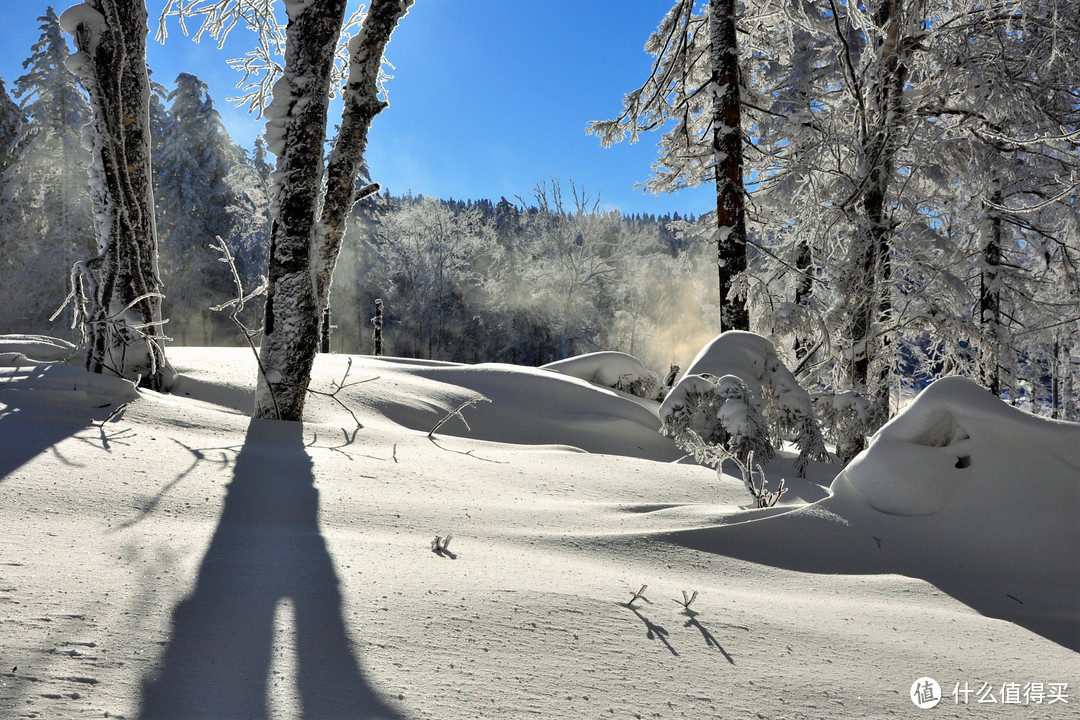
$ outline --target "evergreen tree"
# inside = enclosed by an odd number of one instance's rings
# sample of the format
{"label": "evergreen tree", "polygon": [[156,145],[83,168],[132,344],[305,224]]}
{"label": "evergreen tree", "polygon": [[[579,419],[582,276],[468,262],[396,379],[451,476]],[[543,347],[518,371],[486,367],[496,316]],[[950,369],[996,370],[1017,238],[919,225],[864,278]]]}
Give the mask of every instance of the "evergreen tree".
{"label": "evergreen tree", "polygon": [[61,304],[66,294],[71,266],[94,248],[95,240],[86,171],[91,155],[82,145],[82,127],[90,120],[89,106],[74,74],[66,66],[70,53],[52,6],[39,19],[41,34],[23,65],[26,72],[15,81],[15,91],[22,103],[22,110],[29,122],[20,133],[18,164],[9,166],[3,185],[9,211],[4,219],[5,243],[18,268],[13,268],[3,294],[14,293],[18,300],[3,298],[10,329],[44,332],[48,316]]}
{"label": "evergreen tree", "polygon": [[63,248],[67,257],[73,249],[85,254],[94,248],[89,198],[86,188],[86,170],[91,156],[82,141],[82,129],[90,120],[90,106],[77,78],[66,66],[70,53],[55,11],[50,5],[40,19],[42,35],[32,48],[32,55],[22,63],[26,72],[15,81],[16,92],[33,124],[33,131],[21,160],[23,175],[29,177],[26,189],[30,196],[21,204],[35,208],[44,246],[55,250]]}
{"label": "evergreen tree", "polygon": [[254,148],[250,162],[251,167],[255,170],[264,185],[268,187],[270,182],[270,176],[274,169],[273,164],[268,158],[268,153],[263,135],[261,135],[255,138],[254,144]]}
{"label": "evergreen tree", "polygon": [[0,285],[0,332],[13,332],[23,329],[25,302],[22,298],[25,289],[17,279],[23,275],[22,266],[26,251],[25,245],[19,235],[19,209],[11,192],[12,188],[18,186],[20,166],[18,162],[28,129],[28,118],[16,102],[8,94],[4,81],[0,78],[0,277],[5,279]]}
{"label": "evergreen tree", "polygon": [[170,317],[170,334],[181,344],[214,344],[216,331],[232,333],[225,318],[209,312],[209,307],[227,300],[233,292],[229,270],[210,247],[218,236],[231,241],[234,219],[228,210],[238,204],[228,178],[234,167],[241,164],[242,154],[231,141],[203,81],[194,75],[182,73],[176,78],[176,88],[166,97],[170,102],[168,123],[161,141],[156,195],[161,243],[161,270],[166,289],[165,313]]}
{"label": "evergreen tree", "polygon": [[0,179],[18,160],[24,135],[27,130],[28,118],[22,108],[12,99],[7,90],[5,81],[0,77]]}
{"label": "evergreen tree", "polygon": [[162,85],[151,79],[150,86],[149,106],[150,120],[151,146],[155,196],[157,192],[158,183],[163,167],[163,145],[164,141],[171,131],[174,121],[167,108],[168,90]]}

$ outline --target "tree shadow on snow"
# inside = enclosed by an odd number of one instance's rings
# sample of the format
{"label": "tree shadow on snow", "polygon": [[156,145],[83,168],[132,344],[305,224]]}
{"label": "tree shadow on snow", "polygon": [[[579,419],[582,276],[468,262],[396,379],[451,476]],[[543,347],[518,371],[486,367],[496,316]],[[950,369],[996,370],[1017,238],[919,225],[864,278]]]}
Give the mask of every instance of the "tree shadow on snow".
{"label": "tree shadow on snow", "polygon": [[318,498],[311,461],[304,448],[301,424],[252,419],[229,486],[222,515],[200,569],[194,591],[173,612],[172,634],[157,673],[144,682],[141,715],[144,720],[167,718],[268,718],[267,698],[275,633],[275,610],[286,599],[294,612],[296,685],[304,718],[399,718],[404,717],[381,700],[364,678],[343,619],[340,583],[318,523]]}
{"label": "tree shadow on snow", "polygon": [[125,402],[135,396],[132,385],[120,379],[86,373],[62,362],[44,361],[40,363],[13,366],[0,364],[4,371],[0,380],[0,482],[15,474],[23,465],[50,449],[64,465],[75,468],[82,467],[79,463],[66,457],[56,446],[73,437],[78,437],[108,453],[114,444],[121,445],[131,429],[119,429],[109,421]]}

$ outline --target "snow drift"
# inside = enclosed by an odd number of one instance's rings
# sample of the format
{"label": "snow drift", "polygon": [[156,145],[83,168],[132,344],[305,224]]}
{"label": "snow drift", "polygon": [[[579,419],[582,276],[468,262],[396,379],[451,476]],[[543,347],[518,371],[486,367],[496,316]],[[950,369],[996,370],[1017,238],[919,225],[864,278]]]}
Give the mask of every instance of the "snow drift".
{"label": "snow drift", "polygon": [[[323,396],[310,397],[304,424],[250,421],[256,363],[247,349],[169,348],[181,380],[172,395],[136,390],[125,380],[87,375],[62,343],[30,338],[0,338],[0,717],[389,717],[407,720],[527,717],[858,717],[911,716],[911,681],[928,674],[941,682],[947,716],[954,682],[1051,682],[1080,687],[1076,505],[1076,426],[1029,419],[959,380],[933,387],[879,436],[858,463],[834,481],[831,495],[811,504],[790,502],[792,496],[820,498],[832,479],[818,463],[783,507],[751,511],[741,481],[692,464],[658,462],[679,452],[657,432],[656,404],[549,370],[353,357],[349,385],[338,394],[362,422]],[[320,354],[314,366],[314,388],[332,392],[351,358]],[[482,396],[492,401],[464,410],[472,432],[453,419],[430,441],[426,431],[461,402]],[[432,537],[453,534],[452,557],[431,552]],[[945,494],[920,490],[929,476],[952,483]],[[905,468],[908,451],[921,452],[920,475]],[[684,592],[698,594],[691,609],[674,603]],[[626,603],[646,583],[645,599]]]}
{"label": "snow drift", "polygon": [[856,458],[836,479],[832,489],[839,494],[859,493],[873,509],[889,514],[918,516],[940,512],[952,503],[967,511],[997,508],[1027,517],[1036,523],[1066,522],[1062,530],[1076,527],[1080,513],[1080,429],[1074,424],[1047,420],[1016,409],[993,397],[974,382],[953,376],[933,383],[904,411],[872,436],[868,450]]}
{"label": "snow drift", "polygon": [[872,438],[870,445],[831,484],[832,495],[813,504],[774,513],[748,513],[738,522],[671,533],[670,538],[678,544],[786,568],[825,573],[896,573],[927,580],[988,615],[1013,620],[1073,648],[1080,649],[1080,565],[1077,561],[1080,533],[1080,426],[1031,416],[996,399],[975,383],[959,377],[936,381]]}
{"label": "snow drift", "polygon": [[659,434],[660,423],[656,414],[657,404],[564,374],[543,369],[492,363],[470,365],[384,358],[367,362],[368,371],[393,384],[393,390],[384,395],[357,397],[358,401],[398,424],[416,430],[429,431],[446,413],[472,398],[490,400],[467,408],[463,413],[468,426],[455,419],[441,427],[439,433],[504,443],[566,446],[589,452],[646,458],[659,461],[674,461],[684,455],[671,441]]}

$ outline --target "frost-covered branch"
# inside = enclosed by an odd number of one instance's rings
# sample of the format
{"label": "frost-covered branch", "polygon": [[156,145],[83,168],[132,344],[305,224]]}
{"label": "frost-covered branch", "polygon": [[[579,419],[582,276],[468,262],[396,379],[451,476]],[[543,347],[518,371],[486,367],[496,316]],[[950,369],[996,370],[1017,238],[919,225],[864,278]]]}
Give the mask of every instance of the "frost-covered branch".
{"label": "frost-covered branch", "polygon": [[[198,42],[205,36],[215,40],[219,49],[223,48],[227,38],[237,26],[253,34],[255,46],[242,57],[229,59],[228,64],[243,75],[236,87],[242,91],[241,95],[227,99],[260,116],[272,101],[274,85],[283,74],[286,43],[286,27],[279,19],[277,0],[168,0],[159,17],[156,39],[163,44],[168,36],[168,21],[175,17],[182,32]],[[362,6],[356,10],[343,25],[340,39],[335,50],[330,97],[335,97],[349,75],[349,40],[362,25],[365,10]],[[192,32],[188,26],[189,20],[194,20],[198,27]],[[380,82],[390,76],[380,73]]]}
{"label": "frost-covered branch", "polygon": [[[236,297],[219,305],[211,307],[213,311],[228,311],[229,318],[240,330],[253,353],[255,357],[260,376],[265,378],[266,372],[260,357],[258,348],[254,342],[254,338],[258,336],[259,332],[248,328],[240,319],[239,315],[247,302],[257,296],[264,294],[266,290],[266,278],[262,278],[258,288],[250,293],[245,294],[241,279],[233,257],[226,243],[218,236],[218,245],[211,244],[211,248],[219,252],[222,256],[219,261],[226,263],[230,269],[234,284]],[[271,388],[270,399],[275,411],[275,416],[280,419],[276,396]]]}
{"label": "frost-covered branch", "polygon": [[755,464],[752,452],[746,459],[745,462],[736,457],[731,458],[739,470],[745,487],[754,499],[757,508],[768,508],[774,506],[783,494],[787,491],[784,478],[780,480],[777,490],[773,491],[767,490],[764,472],[760,464]]}

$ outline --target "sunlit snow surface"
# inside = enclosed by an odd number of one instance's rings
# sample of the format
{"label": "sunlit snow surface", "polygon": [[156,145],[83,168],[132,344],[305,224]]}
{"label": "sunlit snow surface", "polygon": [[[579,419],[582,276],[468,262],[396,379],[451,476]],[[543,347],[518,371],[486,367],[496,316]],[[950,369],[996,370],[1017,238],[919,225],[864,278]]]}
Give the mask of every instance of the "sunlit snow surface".
{"label": "sunlit snow surface", "polygon": [[[123,380],[87,375],[62,342],[8,336],[0,347],[0,717],[346,717],[357,718],[912,717],[909,687],[922,676],[936,677],[944,695],[934,717],[969,717],[976,708],[954,701],[954,684],[1068,683],[1069,704],[1000,706],[1003,717],[1071,717],[1080,701],[1080,591],[1080,428],[1031,418],[956,378],[936,383],[880,432],[848,470],[812,462],[807,480],[794,479],[788,454],[766,468],[772,482],[785,475],[792,489],[776,509],[751,510],[740,481],[686,462],[657,428],[656,404],[550,370],[355,357],[338,399],[355,412],[363,428],[333,399],[311,396],[304,425],[249,420],[256,361],[248,349],[169,348],[181,379],[174,395],[139,394]],[[346,374],[345,356],[319,356],[312,388],[332,393]],[[430,428],[469,399],[484,399],[455,416],[429,438]],[[444,554],[431,551],[433,537],[454,535]],[[680,606],[683,591],[700,593],[688,612]],[[645,584],[644,599],[626,603]]]}

